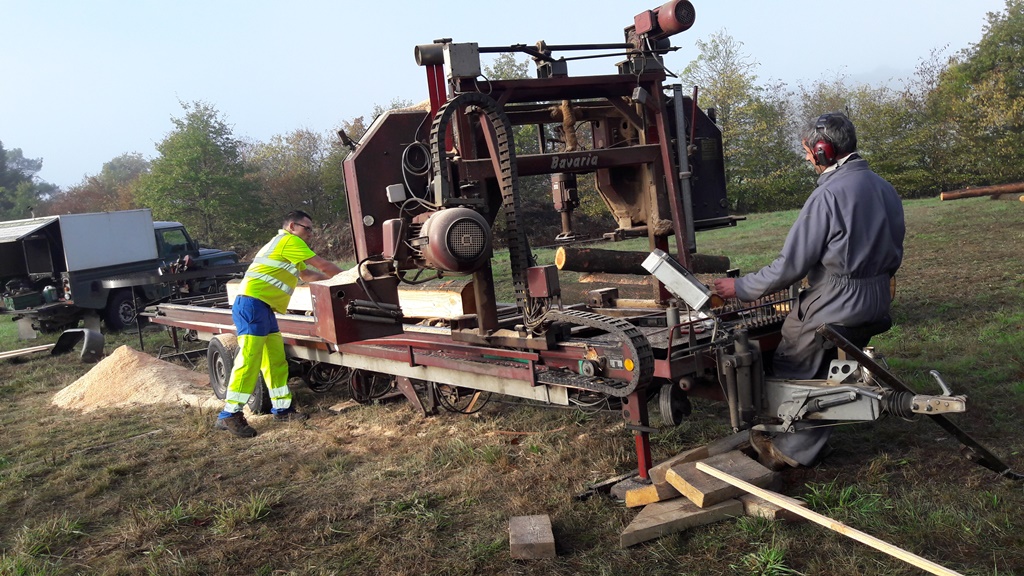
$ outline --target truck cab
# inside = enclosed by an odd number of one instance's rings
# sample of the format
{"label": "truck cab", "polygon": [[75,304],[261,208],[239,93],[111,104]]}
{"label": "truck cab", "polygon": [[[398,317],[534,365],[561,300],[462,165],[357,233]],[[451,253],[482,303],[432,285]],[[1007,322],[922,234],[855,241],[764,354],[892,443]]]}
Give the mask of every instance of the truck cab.
{"label": "truck cab", "polygon": [[197,267],[219,266],[239,263],[239,258],[235,252],[203,247],[189,235],[185,227],[181,223],[166,221],[155,221],[154,226],[158,255],[167,265],[188,256]]}

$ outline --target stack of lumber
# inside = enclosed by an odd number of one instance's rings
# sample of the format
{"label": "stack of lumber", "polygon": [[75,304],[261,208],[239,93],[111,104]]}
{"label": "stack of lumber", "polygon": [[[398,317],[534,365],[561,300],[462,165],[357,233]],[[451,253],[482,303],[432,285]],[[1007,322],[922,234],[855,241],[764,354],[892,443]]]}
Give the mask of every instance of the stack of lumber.
{"label": "stack of lumber", "polygon": [[656,465],[649,471],[650,482],[628,481],[613,488],[613,494],[623,494],[627,507],[642,509],[620,536],[620,547],[626,547],[694,527],[746,514],[774,519],[792,520],[797,517],[785,509],[745,492],[741,489],[698,470],[697,463],[701,462],[760,487],[772,485],[776,479],[776,474],[746,454],[743,450],[749,451],[748,433],[744,431],[700,447],[682,453]]}
{"label": "stack of lumber", "polygon": [[[773,519],[796,520],[809,520],[933,574],[944,576],[963,576],[957,572],[804,507],[802,502],[766,489],[775,479],[776,474],[744,453],[747,432],[742,432],[699,448],[682,453],[650,469],[650,482],[643,486],[632,486],[625,490],[626,506],[643,508],[619,537],[622,548],[694,527],[745,514]],[[611,490],[615,495],[618,485]]]}

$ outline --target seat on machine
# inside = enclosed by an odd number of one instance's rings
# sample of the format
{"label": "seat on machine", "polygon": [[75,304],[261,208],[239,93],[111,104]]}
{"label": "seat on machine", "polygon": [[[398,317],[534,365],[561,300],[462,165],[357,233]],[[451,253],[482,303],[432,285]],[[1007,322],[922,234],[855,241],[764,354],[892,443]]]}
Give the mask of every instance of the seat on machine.
{"label": "seat on machine", "polygon": [[[881,320],[868,324],[856,326],[846,326],[838,324],[825,324],[833,330],[858,348],[862,349],[868,346],[871,338],[888,330],[892,327],[892,320],[890,315],[886,314]],[[816,341],[824,351],[820,364],[814,378],[819,379],[826,379],[831,362],[839,358],[839,351],[834,343],[824,338],[820,334],[816,334]]]}
{"label": "seat on machine", "polygon": [[[857,326],[846,326],[838,324],[828,324],[826,325],[847,340],[859,348],[863,348],[867,346],[873,336],[886,332],[892,327],[893,323],[890,315],[886,314],[883,318],[873,323]],[[833,348],[835,345],[831,342],[823,339],[822,342],[825,349]]]}

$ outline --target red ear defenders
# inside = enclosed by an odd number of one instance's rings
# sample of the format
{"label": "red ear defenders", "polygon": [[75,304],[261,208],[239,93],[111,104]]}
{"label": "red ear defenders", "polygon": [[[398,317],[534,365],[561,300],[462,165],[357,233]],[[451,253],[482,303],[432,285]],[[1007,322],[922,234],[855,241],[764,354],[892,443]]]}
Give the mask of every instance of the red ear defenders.
{"label": "red ear defenders", "polygon": [[834,164],[836,160],[835,150],[831,142],[824,139],[827,135],[826,122],[831,115],[829,113],[819,116],[816,122],[816,132],[824,138],[816,141],[812,144],[810,148],[815,159],[815,163],[820,166],[830,166]]}

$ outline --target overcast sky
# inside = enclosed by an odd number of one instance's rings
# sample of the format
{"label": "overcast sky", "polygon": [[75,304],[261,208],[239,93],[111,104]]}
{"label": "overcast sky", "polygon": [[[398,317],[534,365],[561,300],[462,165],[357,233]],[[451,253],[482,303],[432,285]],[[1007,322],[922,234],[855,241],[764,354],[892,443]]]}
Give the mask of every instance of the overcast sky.
{"label": "overcast sky", "polygon": [[[237,137],[263,141],[299,128],[325,132],[354,117],[369,116],[375,104],[385,105],[396,98],[417,102],[427,99],[425,72],[414,63],[413,47],[442,37],[482,45],[604,43],[622,42],[624,30],[641,11],[659,6],[633,0],[474,0],[359,2],[348,0],[163,0],[0,0],[0,139],[6,149],[21,148],[26,157],[44,159],[41,179],[67,188],[100,171],[104,163],[128,151],[155,157],[155,146],[172,128],[171,117],[182,117],[180,102],[207,101],[223,114]],[[909,78],[919,62],[939,48],[949,55],[980,40],[987,13],[1003,11],[1005,0],[865,0],[824,4],[791,0],[692,0],[698,14],[694,27],[672,39],[681,49],[665,58],[670,70],[679,71],[697,56],[694,43],[722,30],[743,44],[744,51],[757,62],[759,79],[781,79],[792,86],[839,74],[876,84],[888,78]],[[570,63],[570,75],[614,73],[615,58]]]}

